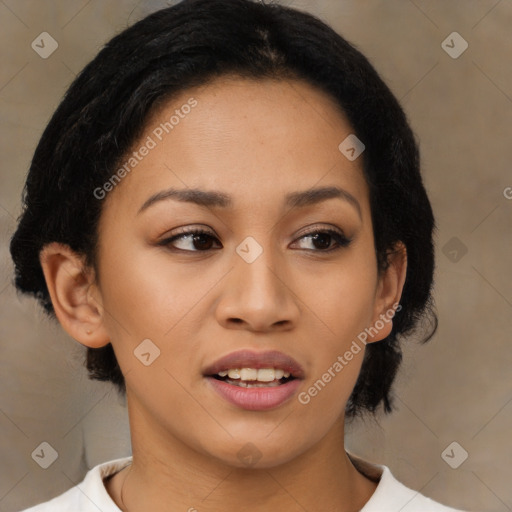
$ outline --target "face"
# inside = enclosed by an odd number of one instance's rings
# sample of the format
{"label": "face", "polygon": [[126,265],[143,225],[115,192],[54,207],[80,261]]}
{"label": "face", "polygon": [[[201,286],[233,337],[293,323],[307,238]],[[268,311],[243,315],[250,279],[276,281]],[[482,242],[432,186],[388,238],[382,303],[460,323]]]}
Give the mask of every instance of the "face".
{"label": "face", "polygon": [[143,136],[134,147],[136,161],[127,164],[130,171],[106,197],[99,229],[97,291],[107,331],[126,380],[133,436],[148,447],[152,443],[207,455],[231,465],[242,466],[247,451],[261,454],[261,465],[269,467],[296,458],[331,433],[342,431],[345,407],[361,367],[365,346],[356,338],[384,312],[373,240],[368,190],[362,171],[362,157],[350,162],[337,147],[353,130],[328,96],[301,81],[255,81],[225,77],[202,87],[187,91],[153,115]]}

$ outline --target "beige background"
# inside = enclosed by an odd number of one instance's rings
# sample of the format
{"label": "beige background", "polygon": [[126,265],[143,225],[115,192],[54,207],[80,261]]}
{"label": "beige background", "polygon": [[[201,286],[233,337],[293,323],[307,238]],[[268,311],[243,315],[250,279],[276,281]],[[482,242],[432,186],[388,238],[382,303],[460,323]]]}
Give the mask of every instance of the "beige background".
{"label": "beige background", "polygon": [[[282,0],[286,4],[312,12],[331,25],[367,55],[405,107],[421,145],[424,177],[438,222],[436,292],[440,326],[435,338],[424,347],[412,341],[405,348],[405,361],[396,388],[398,410],[391,416],[352,425],[346,444],[354,452],[388,466],[402,482],[437,500],[458,508],[501,512],[512,510],[511,472],[512,393],[510,336],[512,305],[512,198],[512,151],[511,134],[512,110],[512,2],[508,0],[380,0]],[[31,156],[44,127],[72,79],[110,37],[150,11],[168,4],[164,1],[106,0],[0,0],[0,107],[1,111],[0,266],[0,512],[11,512],[48,499],[80,482],[88,468],[101,462],[130,454],[129,433],[125,407],[108,384],[88,381],[82,366],[83,348],[46,319],[32,300],[16,296],[11,283],[12,268],[7,246],[20,210],[20,195]],[[31,42],[43,31],[49,32],[60,46],[48,59],[42,59],[31,47]],[[455,30],[470,44],[458,59],[450,58],[440,44]],[[58,460],[43,471],[30,455],[44,441],[58,451]],[[455,470],[440,455],[455,440],[470,456]],[[456,446],[453,459],[457,461],[463,452]]]}

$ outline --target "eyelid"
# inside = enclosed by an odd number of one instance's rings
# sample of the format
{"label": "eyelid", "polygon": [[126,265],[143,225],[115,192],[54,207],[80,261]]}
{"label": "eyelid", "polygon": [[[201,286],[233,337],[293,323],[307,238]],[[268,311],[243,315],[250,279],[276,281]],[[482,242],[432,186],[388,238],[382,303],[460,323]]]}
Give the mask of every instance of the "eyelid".
{"label": "eyelid", "polygon": [[320,231],[332,230],[336,232],[341,235],[346,236],[342,229],[332,224],[326,223],[316,223],[305,228],[296,235],[296,239],[306,235]]}
{"label": "eyelid", "polygon": [[201,224],[193,224],[189,225],[181,226],[172,230],[171,232],[167,232],[161,237],[162,241],[168,240],[182,234],[194,234],[194,232],[205,232],[210,235],[218,238],[218,237],[214,230],[205,225]]}
{"label": "eyelid", "polygon": [[[167,240],[181,234],[194,234],[195,231],[203,231],[212,236],[218,238],[218,236],[214,230],[203,224],[195,224],[191,225],[181,226],[175,229],[172,233],[164,235],[163,241]],[[343,230],[335,225],[327,223],[317,223],[304,228],[295,235],[294,241],[297,239],[309,234],[324,230],[332,230],[348,239]]]}
{"label": "eyelid", "polygon": [[[156,245],[163,246],[169,246],[171,242],[183,235],[184,236],[191,236],[197,234],[205,234],[219,240],[218,244],[219,243],[222,245],[217,234],[212,230],[204,225],[188,225],[177,228],[170,233],[166,233]],[[205,251],[192,251],[182,250],[175,248],[173,248],[179,251],[186,252],[207,252]]]}

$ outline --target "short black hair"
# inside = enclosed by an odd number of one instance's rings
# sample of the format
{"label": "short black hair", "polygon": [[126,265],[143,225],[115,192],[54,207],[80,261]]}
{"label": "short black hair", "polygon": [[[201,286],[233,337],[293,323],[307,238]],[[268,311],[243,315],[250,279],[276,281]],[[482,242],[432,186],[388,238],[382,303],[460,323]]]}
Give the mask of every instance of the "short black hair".
{"label": "short black hair", "polygon": [[[391,334],[380,342],[367,344],[361,371],[346,408],[347,418],[367,411],[374,412],[381,403],[386,413],[392,410],[391,386],[401,361],[400,337],[413,332],[424,318],[432,319],[430,332],[421,341],[430,339],[438,326],[431,292],[434,268],[433,232],[436,228],[432,209],[421,178],[418,146],[401,106],[365,56],[331,28],[313,15],[273,3],[268,4],[246,0],[185,0],[171,7],[156,11],[114,37],[82,71],[71,85],[47,126],[36,148],[23,192],[23,211],[9,247],[15,264],[15,285],[19,291],[36,296],[49,316],[55,315],[39,260],[39,253],[45,245],[55,241],[65,244],[84,257],[87,265],[97,269],[98,226],[103,204],[92,192],[112,177],[118,164],[141,135],[150,114],[174,96],[192,87],[207,84],[217,77],[233,75],[245,78],[301,79],[327,93],[345,114],[355,134],[365,145],[362,161],[364,175],[369,187],[375,247],[379,272],[387,267],[389,255],[400,241],[406,246],[408,263],[400,310],[394,318]],[[111,343],[99,349],[87,349],[86,363],[90,378],[114,382],[121,394],[126,392],[125,382]]]}

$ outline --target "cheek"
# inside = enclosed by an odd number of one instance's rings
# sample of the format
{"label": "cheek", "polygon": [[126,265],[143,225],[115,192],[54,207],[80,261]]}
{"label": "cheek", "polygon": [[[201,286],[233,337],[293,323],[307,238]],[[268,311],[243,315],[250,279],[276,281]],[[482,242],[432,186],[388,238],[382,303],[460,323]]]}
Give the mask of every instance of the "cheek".
{"label": "cheek", "polygon": [[354,287],[352,295],[339,290],[332,293],[333,300],[330,307],[327,303],[322,310],[324,323],[323,334],[315,335],[310,354],[312,365],[308,378],[297,398],[300,405],[307,414],[303,421],[308,424],[310,418],[321,419],[320,424],[310,421],[309,428],[317,430],[323,430],[330,427],[343,415],[345,408],[359,375],[365,352],[365,343],[358,338],[367,326],[370,318],[368,291],[364,294],[359,287]]}
{"label": "cheek", "polygon": [[105,253],[102,284],[105,309],[115,315],[118,323],[122,321],[128,331],[139,336],[153,336],[162,337],[168,334],[180,318],[184,317],[201,299],[209,287],[207,275],[200,282],[201,286],[197,286],[197,267],[193,270],[191,266],[171,264],[160,254],[156,257],[157,251],[134,249],[123,258],[112,258],[110,254]]}
{"label": "cheek", "polygon": [[[117,359],[125,375],[127,384],[145,396],[172,397],[176,407],[181,407],[180,400],[186,401],[183,391],[172,378],[188,386],[196,382],[189,369],[197,368],[197,357],[206,336],[198,335],[202,325],[208,322],[208,314],[205,297],[218,281],[220,276],[212,272],[200,272],[201,261],[195,265],[171,262],[164,251],[138,248],[134,242],[131,249],[111,246],[102,256],[102,295],[106,313],[105,321]],[[125,257],[114,257],[122,253]]]}
{"label": "cheek", "polygon": [[377,276],[376,263],[370,258],[355,253],[322,280],[322,286],[315,289],[309,299],[314,306],[310,314],[318,328],[314,337],[314,351],[311,355],[314,368],[308,383],[316,383],[307,395],[304,401],[315,398],[318,406],[328,406],[329,402],[336,402],[342,405],[348,398],[358,377],[365,351],[364,332],[370,325],[373,315],[373,309]]}
{"label": "cheek", "polygon": [[[372,318],[377,280],[376,262],[368,256],[368,252],[355,251],[338,265],[334,266],[323,276],[322,281],[314,290],[310,299],[314,305],[314,313],[323,320],[331,335],[334,345],[341,349],[340,340],[351,340],[367,327]],[[313,289],[310,282],[309,289]]]}

